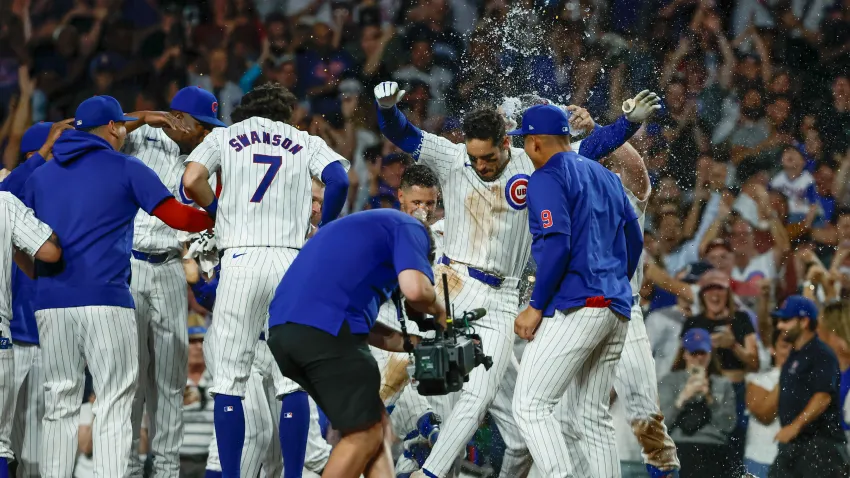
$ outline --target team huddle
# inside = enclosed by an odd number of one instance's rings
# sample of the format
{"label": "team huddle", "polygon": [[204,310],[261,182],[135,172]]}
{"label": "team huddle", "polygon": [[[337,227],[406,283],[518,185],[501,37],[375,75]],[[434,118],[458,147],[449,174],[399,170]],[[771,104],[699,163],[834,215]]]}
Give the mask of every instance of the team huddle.
{"label": "team huddle", "polygon": [[[598,127],[583,108],[537,104],[524,111],[521,127],[509,132],[504,112],[489,106],[465,114],[461,145],[413,126],[395,104],[405,95],[393,81],[375,86],[379,125],[384,136],[418,162],[405,171],[399,191],[400,210],[369,210],[339,218],[347,199],[349,162],[321,140],[288,124],[297,99],[280,85],[265,84],[244,95],[228,127],[216,118],[217,98],[196,86],[182,89],[173,98],[170,111],[125,114],[115,99],[98,95],[80,104],[72,121],[32,126],[21,143],[27,159],[0,184],[4,233],[0,256],[0,375],[0,478],[14,459],[19,476],[70,477],[73,471],[86,367],[91,375],[95,395],[93,435],[95,477],[143,476],[137,449],[145,410],[154,477],[179,477],[189,339],[184,258],[198,260],[205,283],[213,285],[212,320],[204,339],[204,359],[212,380],[215,432],[206,466],[206,476],[300,477],[305,470],[328,477],[454,477],[459,457],[489,410],[506,444],[500,477],[620,477],[609,398],[612,387],[622,399],[651,477],[678,476],[679,462],[658,408],[655,369],[637,295],[641,283],[644,211],[651,191],[646,166],[627,141],[659,106],[659,98],[646,90],[624,104],[624,115],[609,126]],[[474,328],[493,367],[475,367],[461,391],[434,397],[420,396],[410,379],[401,323],[406,314],[426,314],[445,327],[443,276],[454,310],[487,309]],[[538,270],[529,302],[520,297],[520,280],[532,257]],[[341,437],[332,445],[322,437],[318,421],[321,413]],[[434,223],[434,211],[441,193],[446,218]],[[411,321],[404,321],[415,344],[424,335]],[[571,131],[590,131],[581,141],[571,143]],[[513,136],[524,137],[524,148],[512,147]],[[401,454],[391,452],[396,439],[403,442]]]}

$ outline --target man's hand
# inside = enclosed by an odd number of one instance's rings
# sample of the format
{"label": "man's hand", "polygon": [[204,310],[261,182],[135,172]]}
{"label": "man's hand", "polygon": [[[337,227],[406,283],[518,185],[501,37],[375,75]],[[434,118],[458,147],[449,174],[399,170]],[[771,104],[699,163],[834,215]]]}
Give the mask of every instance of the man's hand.
{"label": "man's hand", "polygon": [[39,150],[39,154],[46,160],[52,159],[52,148],[56,141],[64,131],[75,128],[72,126],[73,118],[55,122],[51,127],[45,142]]}
{"label": "man's hand", "polygon": [[515,321],[514,331],[522,339],[530,341],[534,339],[536,332],[542,321],[542,311],[529,306],[522,312],[518,316]]}
{"label": "man's hand", "polygon": [[637,123],[641,123],[647,120],[653,113],[661,108],[661,99],[654,93],[644,89],[633,98],[626,100],[623,104],[623,111],[626,117],[630,122]]}
{"label": "man's hand", "polygon": [[567,110],[571,112],[569,123],[571,130],[587,133],[592,132],[596,125],[593,119],[587,110],[581,107],[574,105],[568,105]]}
{"label": "man's hand", "polygon": [[377,101],[381,108],[389,109],[396,105],[402,98],[406,92],[404,90],[400,90],[397,82],[390,81],[388,82],[382,82],[374,88],[374,94]]}
{"label": "man's hand", "polygon": [[172,114],[168,112],[151,111],[149,112],[145,112],[142,118],[147,125],[156,128],[166,128],[184,132],[189,132],[188,128],[184,125],[183,121]]}
{"label": "man's hand", "polygon": [[789,443],[795,439],[799,435],[800,431],[800,427],[793,422],[792,423],[781,428],[781,430],[777,433],[775,437],[775,441],[781,443],[785,444]]}

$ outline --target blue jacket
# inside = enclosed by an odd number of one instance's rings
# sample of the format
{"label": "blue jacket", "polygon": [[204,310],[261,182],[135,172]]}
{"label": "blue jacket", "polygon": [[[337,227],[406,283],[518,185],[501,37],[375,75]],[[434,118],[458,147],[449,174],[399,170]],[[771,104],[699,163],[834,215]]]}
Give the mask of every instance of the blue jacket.
{"label": "blue jacket", "polygon": [[49,225],[60,239],[65,257],[64,269],[58,273],[43,267],[37,267],[39,278],[36,282],[35,310],[89,306],[111,306],[133,308],[134,304],[129,288],[131,251],[134,218],[140,208],[151,214],[158,204],[173,196],[153,171],[138,159],[115,151],[109,143],[100,137],[81,131],[66,131],[53,146],[54,159],[36,170],[25,186],[25,203],[35,211],[37,217]]}

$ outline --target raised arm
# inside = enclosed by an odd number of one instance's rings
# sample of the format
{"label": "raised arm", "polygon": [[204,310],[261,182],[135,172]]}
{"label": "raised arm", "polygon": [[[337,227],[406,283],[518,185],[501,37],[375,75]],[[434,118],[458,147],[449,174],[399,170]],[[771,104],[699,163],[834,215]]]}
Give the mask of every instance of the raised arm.
{"label": "raised arm", "polygon": [[595,128],[591,134],[581,142],[578,153],[583,156],[597,161],[607,156],[625,144],[638,130],[642,124],[646,120],[656,111],[661,108],[659,96],[645,89],[632,99],[627,100],[624,104],[624,115],[620,117],[613,123],[607,126]]}

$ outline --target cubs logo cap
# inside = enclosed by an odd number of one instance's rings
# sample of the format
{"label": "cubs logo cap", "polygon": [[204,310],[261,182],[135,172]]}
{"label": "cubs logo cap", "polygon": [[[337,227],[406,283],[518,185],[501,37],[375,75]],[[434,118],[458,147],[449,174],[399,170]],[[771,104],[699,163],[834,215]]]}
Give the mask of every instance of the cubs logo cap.
{"label": "cubs logo cap", "polygon": [[74,120],[74,125],[76,129],[88,129],[109,124],[111,122],[119,122],[136,121],[138,118],[126,116],[123,111],[118,101],[113,97],[106,95],[101,95],[90,98],[82,102],[76,110]]}
{"label": "cubs logo cap", "polygon": [[52,122],[41,122],[33,125],[25,131],[21,139],[20,152],[24,154],[37,151],[42,147],[47,140],[51,128],[53,124]]}
{"label": "cubs logo cap", "polygon": [[189,86],[178,91],[173,98],[170,104],[172,110],[179,111],[188,114],[200,122],[219,127],[224,127],[228,126],[217,118],[218,108],[219,104],[213,94],[197,86]]}
{"label": "cubs logo cap", "polygon": [[682,345],[685,350],[692,354],[698,352],[710,353],[712,350],[711,334],[707,329],[699,328],[692,329],[689,329],[684,335]]}
{"label": "cubs logo cap", "polygon": [[796,318],[808,318],[811,320],[816,320],[818,316],[818,310],[817,306],[812,300],[800,295],[792,295],[787,298],[778,309],[773,312],[772,316],[781,320],[788,320]]}
{"label": "cubs logo cap", "polygon": [[506,133],[511,136],[542,135],[550,135],[565,136],[570,135],[568,116],[562,109],[556,106],[548,104],[531,106],[524,113],[522,117],[522,127]]}

